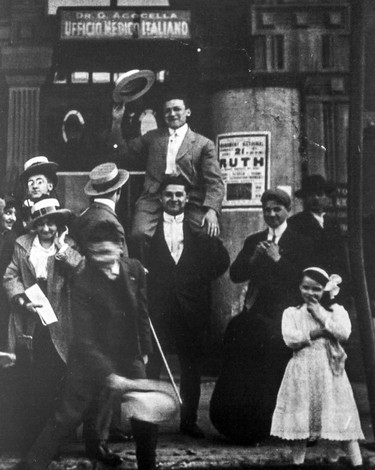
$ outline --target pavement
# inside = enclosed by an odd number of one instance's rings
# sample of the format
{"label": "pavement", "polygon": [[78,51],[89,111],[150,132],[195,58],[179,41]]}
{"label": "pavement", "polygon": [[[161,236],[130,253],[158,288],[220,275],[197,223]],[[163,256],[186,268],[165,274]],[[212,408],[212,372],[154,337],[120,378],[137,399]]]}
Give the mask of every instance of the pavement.
{"label": "pavement", "polygon": [[[258,468],[285,469],[289,467],[291,462],[289,446],[281,441],[267,441],[255,446],[242,446],[231,443],[218,433],[210,422],[208,414],[209,402],[214,386],[214,380],[206,376],[202,385],[202,395],[199,413],[199,424],[205,433],[205,438],[197,440],[178,433],[179,425],[178,418],[160,426],[160,431],[158,447],[158,461],[160,470],[191,469],[235,469]],[[82,443],[79,442],[62,447],[59,459],[51,463],[50,470],[100,470],[102,466],[85,458]],[[317,469],[332,468],[341,469],[351,467],[341,450],[339,463],[330,465],[327,461],[327,449],[322,442],[316,445],[308,448],[304,470],[311,468]],[[361,418],[362,426],[367,442],[374,442],[374,437],[370,417],[366,386],[363,382],[353,382],[352,386]],[[121,455],[124,460],[120,470],[136,469],[134,442],[130,442],[110,445],[111,449]],[[5,451],[0,457],[0,470],[8,470],[14,467],[20,456],[15,453]],[[375,468],[375,453],[362,447],[364,462],[364,468]],[[124,423],[125,430],[129,423]]]}

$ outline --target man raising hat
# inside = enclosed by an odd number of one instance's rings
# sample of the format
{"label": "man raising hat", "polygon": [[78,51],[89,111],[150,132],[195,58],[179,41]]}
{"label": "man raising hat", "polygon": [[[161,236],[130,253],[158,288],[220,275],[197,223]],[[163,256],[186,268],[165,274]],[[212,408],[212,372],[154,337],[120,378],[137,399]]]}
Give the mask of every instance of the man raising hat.
{"label": "man raising hat", "polygon": [[86,254],[87,240],[99,222],[108,221],[115,225],[123,241],[124,255],[127,256],[127,248],[124,229],[119,220],[115,210],[121,195],[122,187],[129,178],[129,174],[126,170],[120,169],[113,163],[108,162],[97,166],[89,173],[89,180],[84,189],[85,194],[90,197],[91,202],[89,207],[73,222],[71,229],[71,233],[73,237],[77,242],[82,252]]}
{"label": "man raising hat", "polygon": [[121,127],[122,118],[125,110],[125,106],[114,108],[113,115],[111,143],[118,153],[118,157],[125,166],[135,162],[141,162],[141,166],[145,169],[145,179],[143,192],[137,202],[132,229],[131,240],[132,256],[137,257],[144,263],[147,256],[150,240],[154,233],[162,215],[162,208],[159,196],[160,185],[165,174],[174,175],[181,175],[191,187],[189,202],[186,207],[186,218],[194,232],[204,231],[210,236],[216,236],[220,235],[219,219],[224,192],[224,185],[214,144],[211,140],[191,130],[186,122],[192,113],[186,98],[178,93],[171,93],[164,99],[163,112],[166,128],[153,130],[128,142],[122,138]]}

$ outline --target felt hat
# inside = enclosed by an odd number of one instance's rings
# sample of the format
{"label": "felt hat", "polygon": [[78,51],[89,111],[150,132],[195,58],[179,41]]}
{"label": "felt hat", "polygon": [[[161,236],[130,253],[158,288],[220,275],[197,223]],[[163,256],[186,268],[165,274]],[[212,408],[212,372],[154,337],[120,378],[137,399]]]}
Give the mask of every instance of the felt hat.
{"label": "felt hat", "polygon": [[68,221],[72,214],[70,210],[60,207],[60,202],[55,198],[47,197],[43,197],[33,203],[35,204],[31,208],[31,214],[30,227],[33,228],[35,227],[38,221],[46,217],[53,217],[53,219],[58,221],[62,223],[66,223]]}
{"label": "felt hat", "polygon": [[58,168],[58,164],[54,162],[48,160],[48,158],[44,156],[37,156],[27,160],[24,164],[24,170],[20,177],[24,184],[27,184],[28,179],[32,176],[40,174],[47,176],[51,180],[54,187],[56,187],[58,179],[56,173]]}
{"label": "felt hat", "polygon": [[98,196],[107,194],[112,192],[123,186],[129,177],[129,172],[122,169],[118,169],[115,163],[109,162],[97,166],[89,173],[89,180],[84,189],[85,194],[89,196]]}
{"label": "felt hat", "polygon": [[277,189],[269,189],[265,191],[264,192],[261,197],[261,203],[264,204],[268,201],[271,200],[275,200],[281,204],[285,207],[289,209],[291,206],[291,200],[289,195],[284,191],[280,189],[276,188]]}
{"label": "felt hat", "polygon": [[309,195],[314,194],[319,194],[324,193],[330,195],[335,192],[335,188],[333,184],[326,181],[324,177],[318,174],[309,175],[302,178],[301,188],[295,191],[295,196],[299,198],[303,198]]}
{"label": "felt hat", "polygon": [[155,80],[155,74],[150,70],[132,70],[119,76],[115,83],[115,87],[112,94],[113,99],[115,103],[128,102],[134,101],[147,92],[153,84]]}

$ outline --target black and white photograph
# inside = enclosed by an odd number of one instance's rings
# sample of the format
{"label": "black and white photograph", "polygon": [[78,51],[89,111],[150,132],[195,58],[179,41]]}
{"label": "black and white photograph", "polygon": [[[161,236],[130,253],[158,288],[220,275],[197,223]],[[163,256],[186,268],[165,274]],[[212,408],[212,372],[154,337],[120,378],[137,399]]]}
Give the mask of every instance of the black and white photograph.
{"label": "black and white photograph", "polygon": [[0,470],[146,470],[375,469],[375,53],[375,0],[0,0]]}

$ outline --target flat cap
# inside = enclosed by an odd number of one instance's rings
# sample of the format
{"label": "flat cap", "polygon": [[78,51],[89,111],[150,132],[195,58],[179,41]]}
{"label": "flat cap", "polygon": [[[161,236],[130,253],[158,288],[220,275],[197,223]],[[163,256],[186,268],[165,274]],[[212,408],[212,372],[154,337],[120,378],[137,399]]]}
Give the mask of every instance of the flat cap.
{"label": "flat cap", "polygon": [[276,188],[277,189],[269,189],[264,192],[261,197],[261,201],[263,205],[264,204],[268,201],[270,200],[274,200],[278,202],[282,205],[289,209],[291,206],[291,200],[289,195],[284,191],[280,189]]}

